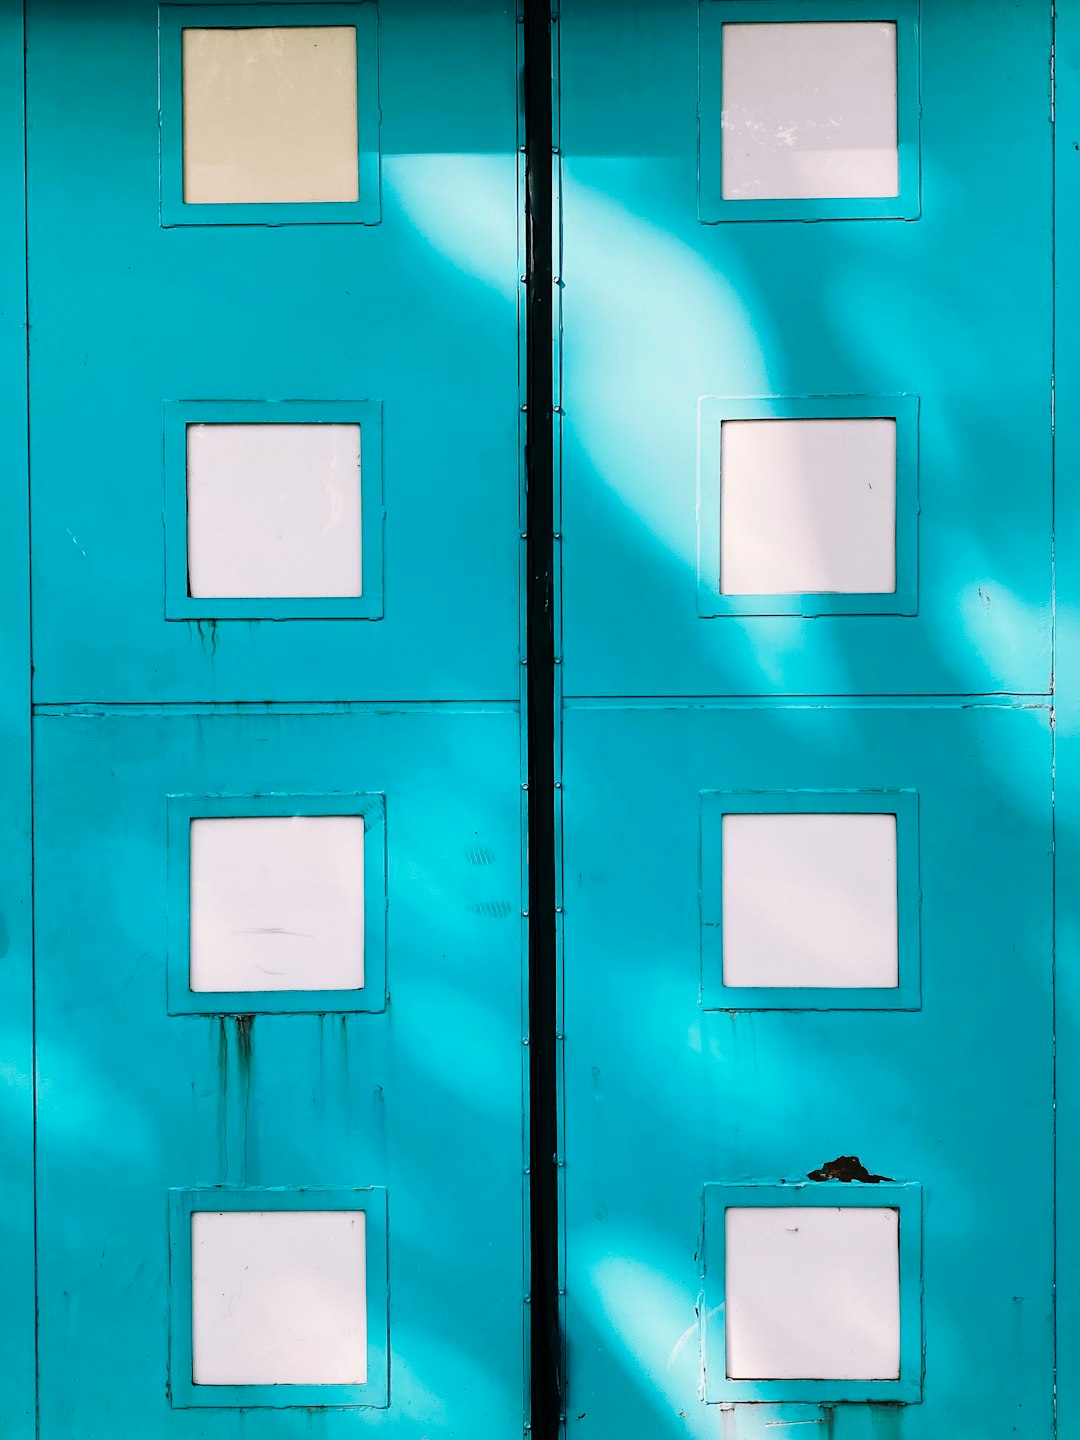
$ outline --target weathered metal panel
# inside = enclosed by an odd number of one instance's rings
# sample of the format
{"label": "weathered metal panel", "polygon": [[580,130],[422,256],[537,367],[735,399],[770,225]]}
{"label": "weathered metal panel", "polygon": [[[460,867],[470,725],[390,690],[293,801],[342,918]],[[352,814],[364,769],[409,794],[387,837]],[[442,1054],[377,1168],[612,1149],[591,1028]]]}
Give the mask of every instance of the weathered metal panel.
{"label": "weathered metal panel", "polygon": [[[1054,1430],[1052,815],[1052,186],[1050,6],[927,0],[917,7],[816,2],[564,0],[559,26],[561,227],[562,597],[565,1074],[564,1115],[568,1433],[585,1437],[718,1435],[759,1440],[802,1424],[845,1439],[1046,1436]],[[921,1220],[900,1218],[901,1362],[893,1374],[753,1378],[724,1369],[724,1287],[714,1187],[807,1183],[811,1174],[835,1204],[889,1205],[880,1176],[921,1190]],[[896,594],[726,597],[714,566],[722,439],[701,429],[730,417],[893,415],[903,398],[918,426],[899,455]],[[820,988],[723,988],[720,815],[727,795],[734,813],[813,810],[810,791],[890,814],[917,802],[917,826],[900,826],[900,986],[830,996]],[[899,194],[851,201],[725,199],[718,174],[722,24],[898,21]],[[709,555],[708,600],[701,604],[698,553]],[[919,195],[913,203],[910,160],[917,132]],[[921,1224],[921,1267],[903,1246]],[[910,867],[920,880],[912,929]]]}
{"label": "weathered metal panel", "polygon": [[[699,12],[724,11],[722,0],[568,0],[560,22],[561,100],[563,427],[563,608],[568,629],[563,670],[568,695],[1046,693],[1050,683],[1051,254],[1050,7],[1045,5],[924,0],[920,20],[922,199],[921,218],[701,223],[698,217]],[[918,515],[909,502],[899,524],[919,529],[917,614],[880,619],[870,604],[854,615],[701,617],[696,606],[698,409],[703,396],[792,402],[802,397],[919,397]],[[804,19],[859,14],[861,9],[797,0]]]}
{"label": "weathered metal panel", "polygon": [[[33,341],[30,387],[37,725],[38,1324],[41,1440],[322,1435],[520,1434],[528,1387],[524,836],[520,326],[519,22],[507,0],[448,7],[422,0],[176,6],[129,0],[103,6],[32,0],[27,37],[29,260]],[[181,196],[179,77],[182,26],[356,26],[360,205],[191,206]],[[341,421],[360,426],[363,595],[215,601],[188,594],[184,422]],[[367,1373],[324,1385],[223,1382],[209,1397],[193,1373],[190,1212],[287,1209],[290,1189],[301,1211],[366,1197]],[[195,992],[188,972],[186,834],[191,821],[292,815],[364,818],[364,991]],[[29,1227],[30,1175],[12,1170]],[[33,1345],[32,1308],[17,1333]]]}
{"label": "weathered metal panel", "polygon": [[[28,35],[31,306],[36,339],[31,371],[35,524],[36,700],[43,701],[517,699],[519,684],[518,82],[515,8],[506,2],[444,7],[426,0],[383,0],[378,9],[382,220],[379,224],[214,222],[163,228],[159,214],[160,187],[178,184],[175,154],[159,177],[159,7],[153,0],[119,0],[105,7],[33,0]],[[358,402],[382,405],[385,524],[383,615],[350,625],[323,618],[301,624],[187,623],[166,602],[162,539],[173,553],[177,509],[163,506],[163,406],[208,400]],[[176,130],[167,126],[160,143],[176,145]]]}
{"label": "weathered metal panel", "polygon": [[[522,1281],[521,845],[517,772],[519,725],[516,709],[423,711],[407,708],[326,713],[48,714],[37,719],[40,1383],[42,1440],[136,1434],[149,1440],[246,1434],[345,1436],[361,1426],[384,1435],[453,1434],[479,1439],[520,1430],[525,1333]],[[169,793],[274,795],[386,794],[388,1001],[382,1013],[169,1015],[167,1001]],[[283,1187],[385,1189],[389,1267],[389,1407],[375,1395],[345,1409],[341,1392],[268,1395],[224,1394],[220,1408],[191,1408],[192,1386],[169,1387],[169,1328],[191,1323],[186,1297],[169,1291],[169,1193],[214,1188],[238,1191]]]}

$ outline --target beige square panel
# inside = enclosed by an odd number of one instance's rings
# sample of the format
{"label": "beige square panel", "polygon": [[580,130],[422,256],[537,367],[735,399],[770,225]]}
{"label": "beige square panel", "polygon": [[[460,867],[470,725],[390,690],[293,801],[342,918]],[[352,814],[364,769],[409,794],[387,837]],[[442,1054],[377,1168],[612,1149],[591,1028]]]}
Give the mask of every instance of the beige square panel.
{"label": "beige square panel", "polygon": [[214,424],[187,426],[188,593],[194,597],[235,598],[360,596],[362,592],[361,431],[357,424]]}
{"label": "beige square panel", "polygon": [[721,424],[720,528],[721,532],[720,576],[722,594],[763,595],[830,593],[884,594],[896,591],[896,420],[891,418],[847,418],[839,419],[728,419]]}
{"label": "beige square panel", "polygon": [[192,1331],[193,1381],[195,1385],[274,1385],[363,1384],[367,1381],[366,1284],[366,1217],[363,1211],[274,1211],[193,1212],[192,1216]]}
{"label": "beige square panel", "polygon": [[751,1380],[896,1380],[900,1372],[899,1212],[892,1208],[732,1207],[726,1211],[726,1306],[727,1378]]}
{"label": "beige square panel", "polygon": [[348,26],[304,26],[300,27],[190,28],[182,31],[184,199],[188,204],[356,202],[359,192],[356,29]]}
{"label": "beige square panel", "polygon": [[899,178],[897,106],[897,31],[893,22],[839,22],[731,23],[722,26],[722,196],[734,200],[897,197]]}
{"label": "beige square panel", "polygon": [[193,819],[190,829],[190,989],[195,992],[359,990],[364,985],[364,817],[352,816],[258,816]]}
{"label": "beige square panel", "polygon": [[893,988],[899,984],[896,814],[737,814],[722,816],[722,941],[724,985],[737,987]]}

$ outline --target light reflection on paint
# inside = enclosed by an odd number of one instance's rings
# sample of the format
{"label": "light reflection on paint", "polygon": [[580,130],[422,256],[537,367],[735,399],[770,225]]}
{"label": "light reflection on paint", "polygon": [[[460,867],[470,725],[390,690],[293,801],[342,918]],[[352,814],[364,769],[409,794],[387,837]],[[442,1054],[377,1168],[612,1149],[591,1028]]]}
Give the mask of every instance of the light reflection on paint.
{"label": "light reflection on paint", "polygon": [[515,207],[507,204],[507,196],[516,192],[515,161],[503,155],[441,154],[387,156],[383,170],[383,185],[389,203],[397,202],[417,234],[461,271],[515,301],[518,277],[507,272],[506,257],[517,246],[517,216]]}
{"label": "light reflection on paint", "polygon": [[[591,322],[566,338],[567,346],[589,347],[596,363],[574,360],[575,389],[568,409],[575,436],[600,476],[643,521],[651,535],[689,567],[696,567],[696,537],[693,516],[682,516],[669,503],[664,477],[671,463],[655,415],[685,413],[688,427],[696,423],[694,408],[721,326],[726,344],[743,358],[744,394],[769,393],[762,344],[735,286],[682,241],[634,213],[615,197],[588,187],[577,180],[574,189],[575,244],[574,285],[588,295]],[[618,391],[630,394],[651,393],[651,404],[644,413],[628,413],[618,402]],[[678,351],[663,344],[673,329],[681,335]],[[609,161],[607,171],[625,167]],[[702,317],[715,316],[711,327]]]}

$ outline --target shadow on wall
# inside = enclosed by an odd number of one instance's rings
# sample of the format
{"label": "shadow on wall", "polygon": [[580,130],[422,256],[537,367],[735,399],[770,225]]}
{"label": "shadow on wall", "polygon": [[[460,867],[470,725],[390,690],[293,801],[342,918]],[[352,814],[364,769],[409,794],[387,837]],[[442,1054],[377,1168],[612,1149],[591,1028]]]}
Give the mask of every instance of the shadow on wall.
{"label": "shadow on wall", "polygon": [[[941,1440],[943,1415],[957,1434],[1013,1435],[1017,1405],[1031,1401],[1026,1435],[1046,1433],[1051,1381],[1048,1327],[1050,1172],[1049,727],[1048,179],[1043,128],[983,114],[976,146],[961,90],[927,94],[922,222],[700,228],[695,204],[696,6],[567,0],[562,26],[565,217],[564,673],[574,696],[803,696],[790,706],[654,707],[631,716],[616,746],[582,703],[567,714],[566,1172],[571,1431],[607,1436],[766,1438],[773,1426],[815,1425],[846,1440]],[[418,1300],[395,1332],[392,1389],[419,1438],[442,1428],[441,1390],[472,1390],[477,1440],[520,1403],[520,1374],[501,1363],[520,1334],[518,1295],[489,1320],[490,1356],[460,1326],[459,1296],[506,1273],[497,1245],[450,1253],[433,1239],[431,1214],[411,1203],[444,1164],[448,1197],[466,1174],[497,1176],[491,1195],[519,1221],[520,1116],[516,914],[461,918],[489,894],[461,875],[435,830],[457,835],[454,809],[423,811],[427,836],[390,862],[412,872],[407,944],[396,931],[390,963],[414,994],[407,1034],[397,1051],[367,1017],[257,1018],[244,1048],[239,1021],[171,1018],[197,1078],[182,1097],[165,1065],[148,1080],[141,1024],[163,982],[159,893],[132,900],[130,875],[156,872],[161,836],[114,812],[119,784],[99,773],[101,804],[70,912],[43,916],[42,955],[68,955],[77,974],[43,973],[65,1040],[44,1043],[42,1113],[65,1182],[41,1217],[53,1239],[51,1291],[83,1258],[112,1194],[137,1194],[145,1225],[165,1224],[160,1183],[178,1183],[177,1151],[201,1135],[194,1183],[297,1173],[348,1135],[341,1184],[382,1165],[389,1177],[394,1271],[409,1276]],[[698,1004],[697,791],[748,781],[755,764],[777,785],[848,773],[853,785],[915,786],[939,771],[949,779],[923,809],[937,873],[924,874],[925,913],[1006,916],[987,948],[950,947],[924,932],[924,1009],[914,1013],[703,1013]],[[927,1187],[928,1378],[926,1408],[774,1406],[720,1413],[699,1403],[698,1255],[702,1185],[710,1180],[795,1177],[840,1154]],[[924,397],[920,619],[696,617],[695,416],[700,396],[914,392]],[[443,155],[386,158],[385,207],[409,219],[423,298],[456,334],[471,306],[506,307],[493,156],[471,156],[468,185],[447,183]],[[972,31],[957,0],[939,0],[926,36],[941,54],[959,37],[971,72],[1044,39],[1045,23],[992,5],[993,21]],[[115,1376],[92,1372],[69,1384],[60,1345],[77,1321],[67,1313],[45,1365],[57,1425],[87,1412],[120,1420],[142,1397],[119,1395]],[[484,829],[509,834],[517,817],[484,753],[461,757],[432,740],[422,753],[424,774],[452,773]],[[137,1354],[165,1339],[138,1329],[166,1283],[160,1265],[101,1255],[106,1291],[134,1296],[123,1341]],[[850,704],[826,712],[812,696],[887,693],[957,696],[1018,689],[1032,696],[1022,711]],[[993,236],[973,231],[975,156],[996,145],[1019,189]],[[260,1412],[259,1440],[336,1433],[331,1412]],[[274,1104],[302,1105],[308,1129],[265,1162]],[[977,803],[981,843],[950,857],[948,804]],[[982,1310],[998,1324],[1000,1293],[1015,1271],[1022,1283],[992,1346],[971,1343]],[[389,1154],[381,1074],[413,1103]],[[481,917],[499,938],[488,945],[490,996],[477,989],[471,946]],[[1037,1218],[1022,1253],[986,1219],[990,1197],[1000,1216]],[[147,751],[128,770],[158,794],[165,764]],[[286,1097],[299,1033],[311,1093]],[[445,1116],[470,1140],[468,1163],[445,1155]],[[130,1049],[93,1018],[96,1004],[130,1023]],[[51,831],[79,820],[82,795],[56,801]],[[336,716],[325,731],[356,745],[350,717]],[[72,882],[61,866],[42,879],[58,895]],[[445,263],[434,284],[429,249],[438,243]],[[997,412],[1004,387],[1013,398],[1007,427]],[[283,721],[257,722],[272,744]],[[987,292],[1002,306],[987,325]]]}
{"label": "shadow on wall", "polygon": [[[962,6],[947,0],[923,7],[923,212],[921,220],[700,226],[696,212],[697,6],[581,2],[564,7],[560,29],[563,340],[563,675],[569,699],[565,720],[566,1225],[571,1432],[767,1439],[775,1426],[816,1425],[847,1440],[1052,1432],[1052,1124],[1050,602],[1051,157],[1046,98],[1049,14],[994,5],[959,85],[948,61],[965,31]],[[798,1179],[843,1154],[925,1190],[926,1370],[922,1406],[760,1405],[725,1411],[700,1404],[699,1290],[702,1186],[711,1181]],[[914,789],[920,791],[923,997],[916,1012],[703,1012],[698,1007],[697,797],[700,789]],[[918,617],[697,617],[697,407],[702,396],[905,395],[921,397]],[[986,165],[1002,152],[1023,182],[1019,206],[991,236],[979,221]],[[1014,88],[1004,112],[971,114],[971,97],[1005,66]],[[986,1039],[1008,1033],[1007,1053],[992,1061]],[[1076,1019],[1063,1015],[1058,1044],[1070,1043]],[[1006,315],[986,303],[1007,290]],[[1065,895],[1064,934],[1076,923]]]}

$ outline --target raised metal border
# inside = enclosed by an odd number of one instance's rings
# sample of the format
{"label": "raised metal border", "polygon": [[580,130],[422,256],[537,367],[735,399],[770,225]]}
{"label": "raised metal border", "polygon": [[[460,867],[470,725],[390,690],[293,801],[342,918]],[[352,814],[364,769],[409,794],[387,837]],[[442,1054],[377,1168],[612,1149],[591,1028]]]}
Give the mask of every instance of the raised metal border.
{"label": "raised metal border", "polygon": [[[170,794],[167,798],[167,973],[168,1014],[175,1015],[343,1013],[382,1013],[387,1004],[387,858],[385,797],[377,793],[344,793],[340,794],[210,795]],[[254,816],[344,816],[363,816],[365,827],[364,864],[364,987],[346,990],[326,989],[266,991],[192,991],[189,987],[190,943],[190,825],[193,818],[240,818]]]}
{"label": "raised metal border", "polygon": [[[921,1006],[919,838],[919,797],[916,791],[826,790],[702,792],[700,798],[699,896],[700,901],[701,994],[704,1010],[918,1010]],[[789,987],[727,987],[723,981],[722,824],[724,814],[891,814],[897,817],[897,853],[898,984],[895,988]]]}

